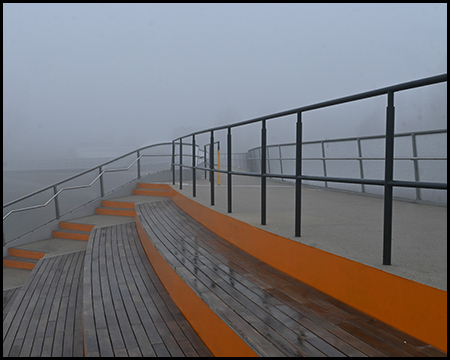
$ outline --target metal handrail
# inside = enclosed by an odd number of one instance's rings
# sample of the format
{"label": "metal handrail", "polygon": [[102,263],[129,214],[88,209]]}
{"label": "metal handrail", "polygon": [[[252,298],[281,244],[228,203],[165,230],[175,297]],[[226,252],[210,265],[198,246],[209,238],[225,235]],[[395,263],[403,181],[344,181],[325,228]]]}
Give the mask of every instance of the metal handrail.
{"label": "metal handrail", "polygon": [[[435,76],[403,83],[340,98],[267,115],[248,120],[202,130],[172,140],[172,149],[174,153],[176,141],[181,145],[184,138],[192,137],[194,144],[196,135],[210,133],[210,153],[212,153],[214,141],[214,131],[227,130],[227,171],[214,169],[214,162],[210,160],[209,168],[211,187],[210,193],[211,206],[215,204],[214,177],[215,172],[226,173],[228,177],[227,188],[228,213],[232,213],[232,175],[256,176],[261,178],[261,225],[266,225],[266,177],[290,178],[295,180],[295,237],[301,236],[301,180],[331,181],[335,182],[379,185],[384,187],[384,213],[383,236],[383,265],[391,265],[392,239],[393,186],[439,189],[447,189],[447,183],[412,181],[401,181],[393,179],[394,161],[395,112],[394,101],[394,93],[402,91],[440,83],[447,81],[447,74]],[[374,97],[386,95],[387,99],[386,114],[385,155],[383,159],[385,164],[384,180],[370,179],[354,179],[324,176],[309,176],[302,174],[302,147],[303,125],[302,116],[304,112]],[[266,124],[267,120],[288,116],[289,115],[296,115],[296,154],[295,175],[277,174],[268,174],[266,170],[267,152],[267,129]],[[242,173],[231,170],[232,137],[231,129],[257,122],[261,122],[261,173]],[[175,172],[175,166],[179,166],[180,174],[183,167],[191,168],[195,180],[195,170],[205,170],[196,166],[194,160],[192,166],[181,164],[176,164],[173,157],[172,168]],[[413,159],[417,165],[417,154],[413,152]],[[195,197],[196,191],[194,180],[193,185],[193,196]],[[180,190],[182,187],[182,181],[180,176]],[[365,159],[359,156],[359,162]],[[175,178],[173,174],[173,183],[175,186]]]}
{"label": "metal handrail", "polygon": [[176,141],[185,138],[204,133],[208,133],[212,131],[223,130],[233,127],[237,127],[266,120],[282,117],[299,113],[336,105],[377,96],[385,95],[390,92],[396,92],[439,83],[447,81],[447,73],[435,76],[426,78],[403,83],[352,95],[310,105],[300,107],[289,110],[262,116],[244,121],[197,131],[175,139],[172,141]]}
{"label": "metal handrail", "polygon": [[[135,150],[125,154],[94,167],[77,174],[48,186],[16,199],[7,203],[3,204],[3,209],[16,203],[24,200],[38,194],[53,188],[59,185],[91,172],[130,155],[149,148],[166,145],[171,145],[171,142],[165,142],[163,143],[153,144]],[[148,154],[147,156],[172,156],[170,155],[152,155]]]}
{"label": "metal handrail", "polygon": [[[56,192],[51,198],[42,204],[10,210],[3,218],[4,220],[14,213],[45,207],[53,200],[57,198],[63,191],[90,187],[107,172],[127,171],[137,162],[143,157],[156,156],[172,156],[169,154],[158,155],[150,154],[142,154],[135,159],[128,167],[115,169],[104,169],[90,184],[65,187]],[[5,204],[3,204],[3,208],[7,207],[38,194],[55,187],[68,181],[72,180],[97,169],[101,169],[102,167],[128,156],[146,149],[158,146],[171,145],[171,142],[155,144],[144,147],[138,149],[106,162],[100,165],[87,170],[61,181],[27,195]]]}
{"label": "metal handrail", "polygon": [[[45,207],[62,192],[68,190],[78,189],[91,187],[99,178],[103,176],[104,173],[109,172],[126,171],[130,169],[138,160],[147,155],[140,155],[137,159],[132,162],[127,168],[111,169],[107,169],[102,171],[90,184],[67,187],[61,189],[49,199],[46,203],[39,205],[31,206],[17,209],[13,209],[4,216],[3,215],[3,220],[13,213],[18,212]],[[164,156],[170,156],[169,154]],[[161,156],[160,154],[156,156]]]}

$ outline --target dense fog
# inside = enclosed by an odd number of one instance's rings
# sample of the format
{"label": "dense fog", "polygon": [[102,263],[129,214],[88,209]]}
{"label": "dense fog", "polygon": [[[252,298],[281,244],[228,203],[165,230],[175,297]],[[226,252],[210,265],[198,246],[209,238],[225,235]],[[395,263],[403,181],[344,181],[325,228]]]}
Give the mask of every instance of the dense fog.
{"label": "dense fog", "polygon": [[[3,4],[3,169],[17,162],[38,162],[44,159],[116,156],[144,145],[164,141],[202,129],[249,119],[297,107],[447,72],[447,4]],[[305,140],[384,133],[385,97],[305,114]],[[396,99],[397,118],[396,131],[438,129],[447,127],[446,83],[400,94]],[[277,123],[268,123],[269,143],[293,141],[293,119],[282,119]],[[242,151],[259,144],[259,132],[249,128],[236,133],[234,149]]]}

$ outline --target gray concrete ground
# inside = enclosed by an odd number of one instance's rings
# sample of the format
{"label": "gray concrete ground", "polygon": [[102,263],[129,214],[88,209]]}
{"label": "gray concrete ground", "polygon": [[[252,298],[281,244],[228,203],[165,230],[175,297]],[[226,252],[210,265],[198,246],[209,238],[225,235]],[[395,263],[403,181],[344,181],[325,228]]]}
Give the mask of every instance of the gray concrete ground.
{"label": "gray concrete ground", "polygon": [[[303,186],[302,191],[302,218],[301,237],[295,237],[294,227],[295,191],[293,184],[267,180],[267,225],[262,226],[260,208],[261,199],[260,180],[254,177],[233,176],[232,213],[228,215],[265,230],[346,258],[351,259],[399,276],[414,280],[439,289],[447,290],[447,208],[394,200],[393,211],[392,264],[388,266],[382,264],[383,228],[383,199],[371,196]],[[197,197],[192,197],[192,181],[185,181],[181,191],[178,183],[174,186],[176,190],[202,204],[227,215],[227,195],[226,176],[221,175],[221,186],[215,186],[215,205],[210,207],[210,184],[208,180],[197,180]]]}

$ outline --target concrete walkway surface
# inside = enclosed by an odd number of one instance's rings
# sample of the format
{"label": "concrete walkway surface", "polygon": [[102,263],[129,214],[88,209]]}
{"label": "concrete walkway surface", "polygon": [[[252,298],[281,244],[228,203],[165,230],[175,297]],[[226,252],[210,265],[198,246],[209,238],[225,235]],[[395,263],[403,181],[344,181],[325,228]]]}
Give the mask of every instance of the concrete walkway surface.
{"label": "concrete walkway surface", "polygon": [[192,181],[183,181],[182,190],[177,182],[173,188],[188,197],[219,212],[223,213],[262,229],[352,260],[440,289],[447,290],[447,207],[435,206],[395,200],[393,209],[392,265],[382,265],[383,229],[383,218],[384,200],[377,197],[308,186],[302,186],[302,216],[301,237],[295,237],[294,227],[295,221],[295,186],[291,183],[267,180],[267,225],[261,225],[261,191],[259,178],[247,176],[233,176],[232,203],[232,213],[228,214],[226,177],[222,173],[220,186],[215,186],[215,205],[211,206],[209,180],[197,180],[196,197],[193,197]]}

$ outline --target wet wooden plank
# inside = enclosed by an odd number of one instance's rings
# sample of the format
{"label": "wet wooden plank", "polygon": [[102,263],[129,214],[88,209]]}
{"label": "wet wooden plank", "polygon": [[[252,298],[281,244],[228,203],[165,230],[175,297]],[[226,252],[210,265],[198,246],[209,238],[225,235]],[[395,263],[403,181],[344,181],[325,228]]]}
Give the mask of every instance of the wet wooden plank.
{"label": "wet wooden plank", "polygon": [[[85,275],[90,278],[89,283],[93,305],[86,308],[87,316],[95,320],[93,329],[95,341],[86,344],[86,353],[104,356],[124,355],[131,356],[177,356],[196,355],[211,356],[211,354],[176,306],[167,307],[162,298],[171,300],[151,266],[140,242],[135,223],[99,228],[92,237],[92,244],[88,245],[86,262],[89,258],[92,263],[86,267]],[[182,329],[190,329],[189,338],[185,336]],[[191,343],[190,338],[196,339]]]}
{"label": "wet wooden plank", "polygon": [[[445,355],[444,353],[374,319],[267,265],[222,239],[204,227],[178,208],[170,201],[137,205],[139,218],[145,223],[144,228],[157,244],[157,248],[168,262],[202,299],[216,312],[222,311],[227,319],[231,319],[231,313],[235,312],[258,332],[262,334],[287,355],[292,355],[295,350],[304,355],[317,356],[428,356]],[[239,328],[230,320],[230,325],[239,334]],[[246,334],[246,342],[251,342]]]}

